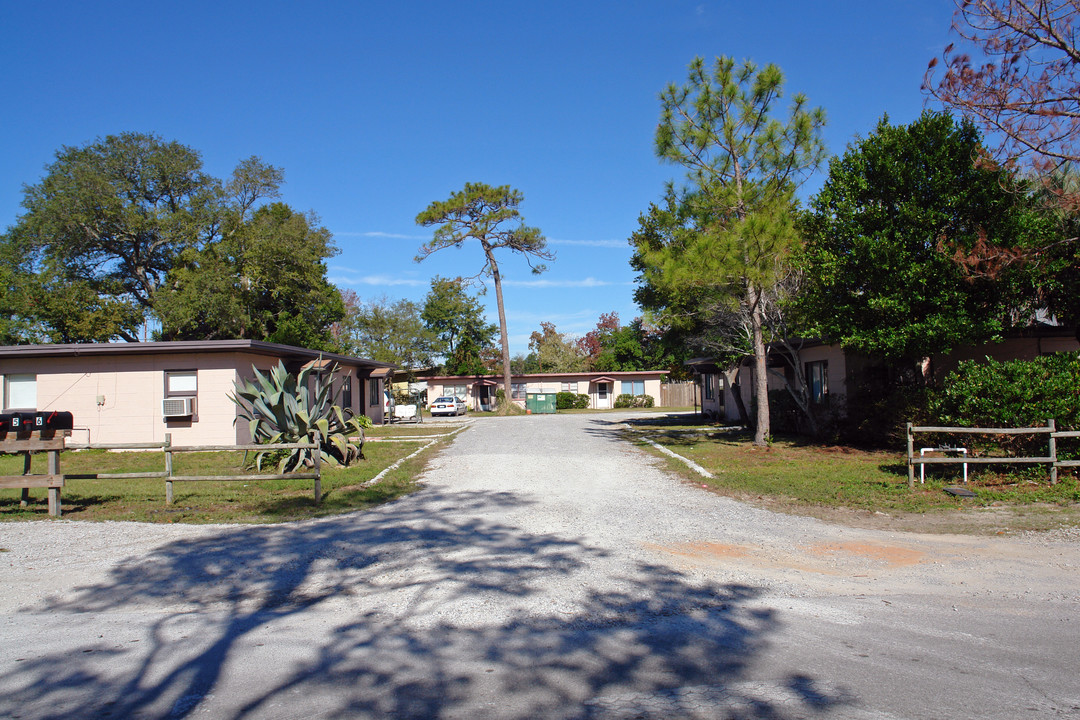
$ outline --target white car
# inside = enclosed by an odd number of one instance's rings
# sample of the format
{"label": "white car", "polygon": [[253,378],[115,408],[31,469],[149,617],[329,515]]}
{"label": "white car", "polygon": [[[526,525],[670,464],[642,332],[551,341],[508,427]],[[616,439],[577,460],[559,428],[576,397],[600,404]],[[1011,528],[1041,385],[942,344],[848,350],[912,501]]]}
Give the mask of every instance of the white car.
{"label": "white car", "polygon": [[441,415],[449,415],[456,416],[465,414],[467,409],[464,401],[457,397],[445,396],[436,398],[430,405],[430,412],[432,416]]}

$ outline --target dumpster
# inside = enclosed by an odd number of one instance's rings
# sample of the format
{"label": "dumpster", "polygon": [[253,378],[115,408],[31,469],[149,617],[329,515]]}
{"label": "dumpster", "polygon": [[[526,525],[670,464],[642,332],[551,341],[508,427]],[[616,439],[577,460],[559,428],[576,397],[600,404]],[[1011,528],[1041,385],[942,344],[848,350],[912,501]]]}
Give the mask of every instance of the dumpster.
{"label": "dumpster", "polygon": [[556,393],[527,393],[526,398],[526,409],[533,414],[556,413]]}

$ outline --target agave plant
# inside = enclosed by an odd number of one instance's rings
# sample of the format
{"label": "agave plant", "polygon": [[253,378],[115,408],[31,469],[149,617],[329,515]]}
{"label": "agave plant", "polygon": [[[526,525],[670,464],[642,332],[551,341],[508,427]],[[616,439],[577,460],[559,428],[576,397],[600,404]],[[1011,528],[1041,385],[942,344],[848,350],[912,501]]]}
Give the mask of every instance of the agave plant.
{"label": "agave plant", "polygon": [[[302,449],[289,451],[279,464],[279,472],[290,472],[299,467],[311,467],[314,463],[314,452],[319,452],[323,463],[348,466],[355,459],[363,459],[364,427],[371,427],[371,420],[365,416],[346,416],[339,404],[341,391],[333,393],[331,380],[338,369],[336,362],[325,368],[319,368],[321,361],[305,367],[295,376],[287,371],[281,361],[265,375],[253,366],[254,380],[240,379],[234,383],[235,392],[228,397],[240,408],[239,417],[248,421],[253,443],[264,444],[309,442],[318,446],[318,450]],[[260,471],[267,457],[276,457],[275,451],[261,451],[256,454],[255,465]]]}

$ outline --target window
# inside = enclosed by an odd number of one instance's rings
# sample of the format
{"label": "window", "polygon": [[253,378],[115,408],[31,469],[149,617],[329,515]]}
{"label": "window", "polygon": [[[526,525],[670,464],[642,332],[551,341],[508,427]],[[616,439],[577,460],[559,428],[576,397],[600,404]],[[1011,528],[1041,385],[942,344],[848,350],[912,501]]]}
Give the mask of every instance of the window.
{"label": "window", "polygon": [[811,403],[820,404],[825,402],[828,394],[828,384],[827,361],[806,362],[806,381]]}
{"label": "window", "polygon": [[380,381],[376,378],[371,378],[369,381],[369,406],[380,406],[381,402]]}
{"label": "window", "polygon": [[525,400],[527,391],[527,383],[511,383],[511,400]]}
{"label": "window", "polygon": [[352,378],[350,375],[346,375],[343,379],[342,384],[342,399],[343,409],[352,409],[353,405],[352,394]]}
{"label": "window", "polygon": [[162,407],[163,416],[167,422],[182,421],[194,421],[196,410],[195,401],[198,386],[196,370],[165,370],[164,375],[164,399]]}
{"label": "window", "polygon": [[644,380],[633,380],[635,381],[624,380],[621,384],[622,389],[620,393],[636,396],[641,396],[645,394],[644,385]]}
{"label": "window", "polygon": [[448,385],[443,387],[443,395],[446,396],[456,397],[464,400],[468,400],[468,385],[458,385],[450,386]]}
{"label": "window", "polygon": [[36,386],[36,374],[13,374],[4,376],[4,408],[36,409],[37,405]]}
{"label": "window", "polygon": [[189,397],[197,395],[197,371],[193,370],[177,370],[173,371],[165,371],[165,397]]}
{"label": "window", "polygon": [[715,394],[714,389],[713,374],[706,374],[702,376],[703,391],[705,399],[713,399]]}
{"label": "window", "polygon": [[578,393],[578,382],[561,382],[561,391],[565,392]]}
{"label": "window", "polygon": [[608,383],[598,383],[597,386],[598,399],[606,400],[609,392],[608,387]]}

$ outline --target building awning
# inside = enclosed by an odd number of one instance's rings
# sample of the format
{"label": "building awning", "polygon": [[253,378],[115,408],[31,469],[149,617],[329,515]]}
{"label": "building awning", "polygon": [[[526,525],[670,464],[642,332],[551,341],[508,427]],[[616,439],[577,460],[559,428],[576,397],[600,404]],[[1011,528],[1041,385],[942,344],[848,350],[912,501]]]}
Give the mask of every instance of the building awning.
{"label": "building awning", "polygon": [[590,380],[590,383],[614,383],[615,379],[611,377],[607,376],[600,376]]}
{"label": "building awning", "polygon": [[312,368],[322,370],[326,369],[333,365],[336,361],[326,358],[322,357],[309,361],[301,366],[304,369]]}
{"label": "building awning", "polygon": [[370,371],[369,377],[374,378],[384,378],[389,376],[393,374],[393,368],[377,368]]}
{"label": "building awning", "polygon": [[475,382],[474,384],[480,386],[497,386],[501,384],[499,382],[487,379],[482,379]]}

